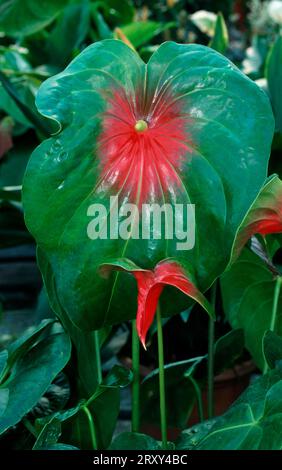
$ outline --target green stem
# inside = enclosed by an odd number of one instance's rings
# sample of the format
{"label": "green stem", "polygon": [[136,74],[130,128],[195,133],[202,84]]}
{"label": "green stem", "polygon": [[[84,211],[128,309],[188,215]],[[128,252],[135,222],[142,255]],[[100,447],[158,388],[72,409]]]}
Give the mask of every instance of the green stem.
{"label": "green stem", "polygon": [[162,325],[160,308],[158,305],[157,310],[157,325],[158,347],[158,351],[159,373],[159,381],[160,403],[160,409],[161,429],[162,443],[162,447],[165,451],[168,447],[167,438],[167,427],[166,410],[165,387],[164,361],[163,338]]}
{"label": "green stem", "polygon": [[204,421],[204,415],[203,406],[202,395],[201,390],[196,380],[191,376],[189,376],[189,378],[192,383],[193,384],[196,395],[197,401],[198,413],[199,419],[201,423]]}
{"label": "green stem", "polygon": [[92,444],[93,450],[97,450],[98,449],[97,442],[96,432],[92,416],[87,406],[83,406],[82,409],[85,414],[87,418],[89,427],[91,440]]}
{"label": "green stem", "polygon": [[[269,330],[273,332],[275,331],[277,315],[279,298],[282,284],[282,276],[278,276],[276,280],[276,281],[273,298],[273,302],[271,319],[270,326]],[[267,373],[268,369],[269,368],[267,363],[265,362],[264,368],[263,370],[263,374]]]}
{"label": "green stem", "polygon": [[24,418],[23,421],[23,423],[27,430],[36,438],[38,437],[38,435],[35,429],[35,428],[31,422],[26,418]]}
{"label": "green stem", "polygon": [[140,359],[140,344],[138,335],[136,327],[136,322],[135,319],[132,323],[132,370],[133,374],[132,391],[132,432],[139,432],[140,420]]}
{"label": "green stem", "polygon": [[102,382],[102,372],[101,361],[100,348],[99,335],[99,331],[95,329],[94,334],[95,348],[96,364],[97,374],[98,384],[101,384]]}
{"label": "green stem", "polygon": [[[208,334],[208,392],[207,396],[208,408],[208,418],[211,419],[214,415],[214,345],[215,327],[215,323],[214,319],[210,317],[209,319]],[[214,309],[215,308],[217,283],[216,281],[211,288],[211,303]]]}

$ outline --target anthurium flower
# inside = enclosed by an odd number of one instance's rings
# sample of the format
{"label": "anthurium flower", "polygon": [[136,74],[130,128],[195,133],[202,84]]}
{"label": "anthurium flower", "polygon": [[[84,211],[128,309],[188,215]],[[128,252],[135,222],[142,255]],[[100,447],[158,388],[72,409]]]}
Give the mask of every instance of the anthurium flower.
{"label": "anthurium flower", "polygon": [[165,286],[171,286],[177,288],[186,295],[199,303],[208,313],[212,317],[214,317],[213,309],[207,300],[197,288],[191,272],[188,272],[187,267],[185,267],[174,260],[168,259],[157,264],[154,270],[147,270],[141,269],[129,260],[123,259],[114,260],[102,265],[100,271],[102,275],[107,276],[110,270],[115,269],[129,272],[133,274],[137,282],[138,292],[138,304],[136,324],[138,334],[142,343],[145,348],[146,338],[147,333],[153,321],[156,311],[160,296]]}
{"label": "anthurium flower", "polygon": [[[135,318],[137,292],[135,278],[126,271],[119,271],[104,279],[99,274],[100,265],[112,258],[126,258],[158,277],[162,273],[154,270],[160,261],[172,257],[178,264],[184,260],[194,278],[199,291],[204,292],[227,267],[236,233],[265,180],[274,124],[271,108],[267,96],[229,61],[214,50],[198,45],[181,45],[170,42],[162,44],[145,65],[137,53],[119,40],[105,40],[89,46],[61,73],[44,81],[37,95],[37,106],[41,114],[59,124],[57,134],[42,142],[34,152],[29,162],[24,183],[23,194],[26,222],[53,271],[58,299],[63,309],[75,325],[87,330]],[[187,297],[180,289],[165,289],[161,299],[163,316],[179,312],[187,307]],[[190,203],[195,209],[195,229],[188,235],[191,220],[182,215]],[[155,231],[153,216],[143,225],[143,213],[156,215],[159,209],[159,225]],[[179,249],[181,235],[187,236],[187,244]],[[173,224],[167,224],[168,213],[173,214]],[[149,298],[160,289],[152,286]],[[136,210],[128,214],[128,203]],[[142,211],[147,203],[149,210]]]}
{"label": "anthurium flower", "polygon": [[231,263],[233,263],[238,257],[247,241],[255,234],[259,234],[263,236],[274,233],[282,233],[282,182],[278,176],[272,176],[265,184],[240,227],[235,241]]}

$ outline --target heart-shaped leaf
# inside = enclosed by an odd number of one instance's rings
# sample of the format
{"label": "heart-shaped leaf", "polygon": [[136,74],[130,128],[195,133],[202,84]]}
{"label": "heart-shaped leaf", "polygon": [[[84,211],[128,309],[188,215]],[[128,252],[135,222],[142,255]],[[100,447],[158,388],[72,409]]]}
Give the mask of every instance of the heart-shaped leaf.
{"label": "heart-shaped leaf", "polygon": [[279,334],[282,334],[282,292],[278,292],[277,303],[275,301],[275,293],[281,278],[274,278],[272,273],[264,262],[253,253],[245,249],[236,262],[232,265],[231,269],[224,274],[221,279],[222,295],[225,313],[231,325],[235,328],[242,328],[244,331],[246,346],[249,350],[258,366],[263,370],[266,365],[263,350],[262,342],[265,332],[269,329]]}
{"label": "heart-shaped leaf", "polygon": [[282,408],[282,383],[281,364],[279,369],[272,370],[266,375],[256,380],[241,396],[230,408],[224,415],[209,422],[198,425],[191,429],[183,432],[176,445],[177,450],[191,449],[204,450],[280,450],[282,445],[282,424],[281,420]]}
{"label": "heart-shaped leaf", "polygon": [[[273,130],[273,121],[268,100],[264,93],[225,58],[216,52],[203,46],[166,43],[159,47],[146,66],[134,51],[120,41],[105,40],[88,47],[60,74],[44,82],[37,96],[37,107],[43,115],[60,124],[60,133],[39,145],[29,162],[24,185],[24,202],[27,225],[50,262],[55,277],[57,294],[61,305],[75,324],[85,330],[133,318],[136,311],[136,284],[131,274],[120,272],[104,279],[98,275],[99,266],[112,257],[127,258],[145,269],[153,269],[159,261],[168,258],[185,259],[200,291],[206,290],[227,265],[236,232],[265,180],[267,163]],[[137,215],[125,220],[128,201],[139,210],[144,203],[164,205],[165,214],[171,210],[183,224],[183,216],[176,211],[194,203],[196,225],[194,245],[191,235],[189,250],[179,244],[176,230],[166,236],[167,224],[162,222],[160,230],[153,231],[152,218],[145,225],[148,237],[131,236],[139,227]],[[187,308],[188,301],[180,292],[168,302],[165,291],[162,306],[163,315],[171,315]],[[94,214],[101,209],[103,222],[96,240]],[[110,233],[100,237],[118,208],[121,209]],[[127,238],[116,232],[125,223],[129,234]]]}
{"label": "heart-shaped leaf", "polygon": [[[11,373],[7,380],[2,383],[0,390],[8,389],[9,393],[9,400],[0,421],[0,434],[19,422],[26,413],[30,411],[44,393],[52,381],[67,363],[70,357],[71,347],[69,338],[58,323],[52,324],[51,322],[46,335],[41,338],[38,336],[39,330],[35,332],[32,345],[32,339],[27,334],[23,341],[18,341],[15,345],[10,347],[10,356],[7,363],[17,360],[15,366],[11,369]],[[29,350],[25,349],[29,346],[34,345]]]}

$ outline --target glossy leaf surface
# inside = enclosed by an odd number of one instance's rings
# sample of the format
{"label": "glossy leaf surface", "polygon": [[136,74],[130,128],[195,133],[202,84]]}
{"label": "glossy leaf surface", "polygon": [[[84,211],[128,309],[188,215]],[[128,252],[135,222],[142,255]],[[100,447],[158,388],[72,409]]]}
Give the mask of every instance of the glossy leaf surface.
{"label": "glossy leaf surface", "polygon": [[[185,259],[200,291],[206,290],[227,265],[236,232],[265,179],[269,148],[273,130],[273,123],[269,103],[263,92],[226,59],[214,51],[203,46],[166,43],[159,47],[146,66],[135,52],[119,41],[107,40],[88,47],[60,74],[46,81],[37,95],[37,106],[42,114],[58,122],[62,131],[42,144],[34,151],[27,170],[24,187],[24,201],[27,225],[48,258],[55,276],[57,293],[61,304],[74,323],[84,329],[93,329],[134,317],[136,310],[136,282],[130,274],[121,271],[105,280],[98,275],[99,265],[111,258],[128,258],[142,268],[153,269],[158,262],[169,257]],[[170,239],[124,239],[114,236],[110,239],[91,240],[88,236],[89,206],[98,203],[104,205],[107,212],[115,210],[110,204],[110,196],[117,196],[120,209],[125,210],[127,202],[170,204],[176,211],[176,204],[195,204],[196,229],[195,246],[190,250],[178,250],[176,235]],[[163,315],[171,315],[187,308],[187,299],[179,292],[171,303],[168,287],[163,294],[162,309]],[[147,133],[137,132],[134,127],[140,117],[148,121]],[[124,221],[125,214],[119,216],[119,224]]]}
{"label": "glossy leaf surface", "polygon": [[281,335],[282,331],[282,296],[281,291],[278,300],[278,304],[276,312],[273,311],[275,289],[277,280],[273,276],[264,262],[258,258],[255,254],[245,249],[241,255],[231,268],[221,277],[222,294],[225,314],[233,328],[242,328],[244,331],[246,346],[251,353],[257,365],[262,369],[265,367],[265,359],[263,353],[263,344],[262,342],[265,332],[270,329]]}
{"label": "glossy leaf surface", "polygon": [[178,442],[176,449],[219,450],[280,450],[282,445],[282,425],[281,421],[282,405],[281,395],[282,391],[282,384],[281,365],[280,368],[273,370],[253,383],[230,408],[224,415],[210,422],[204,423],[184,432]]}
{"label": "glossy leaf surface", "polygon": [[0,433],[2,433],[12,426],[18,423],[26,413],[30,411],[36,404],[57,374],[61,371],[68,361],[70,357],[71,346],[69,338],[58,323],[50,323],[44,322],[45,334],[39,341],[39,334],[43,329],[34,332],[34,337],[27,334],[23,340],[19,340],[10,346],[9,357],[7,363],[11,367],[10,374],[1,383],[0,390],[8,389],[9,393],[9,397],[7,405],[0,421]]}

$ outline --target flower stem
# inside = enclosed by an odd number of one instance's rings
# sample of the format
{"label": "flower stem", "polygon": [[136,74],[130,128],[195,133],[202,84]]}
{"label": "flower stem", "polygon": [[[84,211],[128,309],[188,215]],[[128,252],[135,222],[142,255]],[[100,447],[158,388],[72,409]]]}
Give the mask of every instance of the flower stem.
{"label": "flower stem", "polygon": [[102,382],[102,373],[101,360],[100,347],[99,336],[99,332],[100,331],[96,330],[94,332],[95,350],[97,375],[98,384],[101,384]]}
{"label": "flower stem", "polygon": [[204,414],[203,407],[202,394],[201,390],[196,380],[191,376],[189,376],[189,378],[194,387],[194,389],[196,394],[198,411],[199,421],[202,423],[204,420]]}
{"label": "flower stem", "polygon": [[[276,281],[273,298],[272,314],[271,319],[269,330],[273,332],[275,331],[277,316],[278,307],[279,299],[282,283],[282,276],[278,276],[276,280]],[[263,370],[263,374],[266,374],[268,370],[268,365],[265,361],[264,369]]]}
{"label": "flower stem", "polygon": [[162,325],[160,308],[158,305],[157,310],[157,324],[158,346],[158,351],[159,373],[159,381],[160,403],[160,411],[161,429],[162,443],[162,447],[165,451],[168,447],[167,438],[167,425],[166,410],[165,387],[164,361],[163,338]]}
{"label": "flower stem", "polygon": [[[208,394],[207,398],[208,404],[208,418],[211,419],[214,415],[214,345],[215,327],[215,323],[214,319],[210,317],[209,319],[208,334]],[[215,308],[216,298],[217,282],[215,282],[211,289],[211,303],[214,309]]]}
{"label": "flower stem", "polygon": [[132,370],[133,374],[132,391],[132,432],[139,432],[140,420],[140,359],[140,344],[136,327],[136,319],[132,323]]}
{"label": "flower stem", "polygon": [[97,442],[96,432],[92,416],[87,406],[83,406],[82,409],[85,414],[87,418],[89,427],[91,440],[92,444],[93,450],[97,450],[98,449]]}

